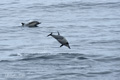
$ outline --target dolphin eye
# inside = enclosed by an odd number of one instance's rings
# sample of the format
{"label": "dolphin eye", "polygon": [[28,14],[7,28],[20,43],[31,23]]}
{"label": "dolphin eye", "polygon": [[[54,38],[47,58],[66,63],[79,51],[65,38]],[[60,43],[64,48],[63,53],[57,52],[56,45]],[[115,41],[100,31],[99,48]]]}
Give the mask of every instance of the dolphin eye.
{"label": "dolphin eye", "polygon": [[68,42],[65,44],[70,44]]}

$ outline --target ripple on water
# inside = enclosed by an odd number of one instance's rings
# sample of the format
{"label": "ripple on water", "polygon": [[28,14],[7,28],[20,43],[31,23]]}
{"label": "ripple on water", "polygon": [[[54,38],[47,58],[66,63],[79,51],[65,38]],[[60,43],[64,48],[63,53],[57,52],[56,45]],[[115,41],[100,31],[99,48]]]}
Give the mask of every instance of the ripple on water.
{"label": "ripple on water", "polygon": [[92,72],[93,71],[86,73],[88,74],[97,75],[101,75],[110,74],[113,72],[109,71],[104,71]]}
{"label": "ripple on water", "polygon": [[0,49],[0,51],[13,51],[15,49],[4,48],[6,49]]}
{"label": "ripple on water", "polygon": [[109,56],[107,57],[105,57],[94,59],[95,61],[106,62],[104,63],[109,62],[120,61],[120,57],[118,56],[119,57]]}
{"label": "ripple on water", "polygon": [[109,44],[113,43],[120,44],[120,40],[100,40],[102,41],[98,41],[90,42],[90,44],[108,44],[111,43]]}

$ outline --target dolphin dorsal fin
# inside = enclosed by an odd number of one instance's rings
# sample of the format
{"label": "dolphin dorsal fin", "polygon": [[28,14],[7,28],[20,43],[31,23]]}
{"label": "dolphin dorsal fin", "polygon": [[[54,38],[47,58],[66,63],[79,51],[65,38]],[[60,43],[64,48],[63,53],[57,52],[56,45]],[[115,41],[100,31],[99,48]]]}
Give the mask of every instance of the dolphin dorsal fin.
{"label": "dolphin dorsal fin", "polygon": [[25,24],[25,23],[21,23],[23,27]]}
{"label": "dolphin dorsal fin", "polygon": [[58,35],[60,35],[60,34],[57,30]]}

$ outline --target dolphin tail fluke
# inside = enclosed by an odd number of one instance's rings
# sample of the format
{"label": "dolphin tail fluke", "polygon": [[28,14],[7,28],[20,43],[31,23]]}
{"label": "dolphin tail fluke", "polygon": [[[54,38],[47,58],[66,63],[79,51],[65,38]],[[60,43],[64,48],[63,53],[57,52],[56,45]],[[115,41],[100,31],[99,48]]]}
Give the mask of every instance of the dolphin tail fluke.
{"label": "dolphin tail fluke", "polygon": [[47,37],[52,35],[52,32],[47,36]]}

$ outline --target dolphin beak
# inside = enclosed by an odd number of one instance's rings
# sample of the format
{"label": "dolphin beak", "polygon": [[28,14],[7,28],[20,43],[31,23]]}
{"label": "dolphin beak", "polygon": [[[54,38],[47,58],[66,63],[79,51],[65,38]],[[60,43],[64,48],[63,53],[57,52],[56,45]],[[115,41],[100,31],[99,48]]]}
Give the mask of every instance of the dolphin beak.
{"label": "dolphin beak", "polygon": [[52,35],[52,31],[48,36],[47,34],[47,37]]}

